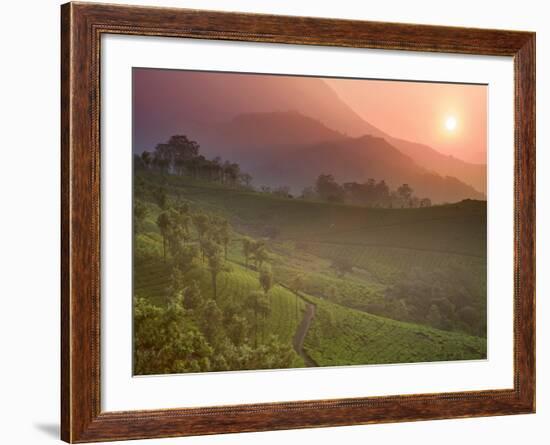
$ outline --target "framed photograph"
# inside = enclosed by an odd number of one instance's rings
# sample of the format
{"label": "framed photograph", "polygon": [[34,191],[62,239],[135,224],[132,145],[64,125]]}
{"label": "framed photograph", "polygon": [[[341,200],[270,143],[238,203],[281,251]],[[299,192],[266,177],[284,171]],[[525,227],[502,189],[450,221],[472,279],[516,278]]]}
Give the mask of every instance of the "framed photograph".
{"label": "framed photograph", "polygon": [[535,33],[522,32],[68,2],[62,6],[62,383],[62,439],[71,443],[450,418],[533,413],[535,409]]}

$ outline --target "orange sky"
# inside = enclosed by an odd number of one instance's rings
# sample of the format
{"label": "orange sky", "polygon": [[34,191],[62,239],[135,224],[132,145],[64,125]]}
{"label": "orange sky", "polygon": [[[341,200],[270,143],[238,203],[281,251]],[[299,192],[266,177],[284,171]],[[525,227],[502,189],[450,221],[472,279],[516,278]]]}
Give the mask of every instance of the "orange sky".
{"label": "orange sky", "polygon": [[[369,81],[350,79],[324,79],[337,94],[365,120],[392,136],[426,144],[439,151],[470,162],[486,164],[487,126],[487,87],[483,85],[470,85],[393,81]],[[445,123],[450,116],[456,119],[456,126],[453,132],[447,129]]]}

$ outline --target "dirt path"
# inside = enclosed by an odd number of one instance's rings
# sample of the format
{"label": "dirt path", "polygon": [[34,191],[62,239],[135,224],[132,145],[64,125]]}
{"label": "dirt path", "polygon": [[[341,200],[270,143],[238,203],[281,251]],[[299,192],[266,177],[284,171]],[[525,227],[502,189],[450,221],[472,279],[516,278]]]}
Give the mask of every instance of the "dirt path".
{"label": "dirt path", "polygon": [[297,330],[293,340],[293,344],[294,348],[298,354],[302,357],[307,367],[317,367],[318,365],[308,354],[304,349],[303,345],[307,334],[311,324],[315,316],[316,305],[310,303],[303,299],[302,299],[306,305],[303,318]]}

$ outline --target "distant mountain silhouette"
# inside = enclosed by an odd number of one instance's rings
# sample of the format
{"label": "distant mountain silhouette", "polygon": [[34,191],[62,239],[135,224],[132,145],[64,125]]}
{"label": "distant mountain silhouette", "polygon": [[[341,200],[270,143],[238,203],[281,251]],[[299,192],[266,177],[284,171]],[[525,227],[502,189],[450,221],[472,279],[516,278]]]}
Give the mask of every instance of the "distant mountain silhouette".
{"label": "distant mountain silhouette", "polygon": [[227,122],[213,125],[192,126],[190,131],[196,131],[201,134],[201,141],[205,144],[215,144],[224,150],[229,147],[233,150],[242,150],[246,155],[252,146],[256,150],[266,151],[274,146],[287,145],[303,145],[345,138],[344,135],[326,126],[320,121],[304,115],[296,111],[288,111],[285,112],[247,113],[239,115]]}
{"label": "distant mountain silhouette", "polygon": [[[471,164],[443,154],[426,145],[394,138],[365,121],[356,113],[320,78],[258,75],[223,75],[205,72],[187,72],[183,77],[180,71],[161,71],[161,78],[158,70],[140,70],[134,81],[134,151],[152,150],[156,144],[177,133],[187,134],[198,141],[206,153],[239,162],[261,182],[267,182],[267,175],[273,177],[276,171],[290,171],[298,166],[314,161],[315,156],[307,154],[317,150],[317,157],[323,158],[324,171],[337,174],[328,167],[342,164],[346,158],[350,169],[358,174],[357,179],[364,177],[383,178],[390,182],[404,182],[416,180],[419,194],[429,187],[439,187],[424,194],[436,201],[452,201],[467,198],[481,199],[486,189],[486,170],[484,165]],[[406,162],[391,151],[385,158],[380,154],[373,158],[374,147],[397,151],[415,167],[405,168],[399,163]],[[294,188],[304,180],[288,178]],[[374,159],[369,166],[354,164]],[[375,141],[377,137],[386,139],[386,145]],[[254,173],[260,169],[266,180]],[[386,166],[390,162],[397,162],[393,168]],[[340,180],[354,180],[350,175]],[[402,172],[404,176],[398,179],[397,172]],[[437,193],[442,199],[434,198]],[[333,147],[328,152],[326,146]],[[368,152],[361,154],[362,148]]]}
{"label": "distant mountain silhouette", "polygon": [[416,163],[443,176],[453,176],[472,186],[477,190],[486,193],[487,187],[486,164],[479,164],[469,163],[451,156],[443,154],[426,145],[387,136],[388,141],[402,152],[414,159]]}
{"label": "distant mountain silhouette", "polygon": [[199,123],[220,123],[228,121],[237,116],[248,113],[285,111],[294,110],[322,122],[327,126],[339,132],[357,136],[378,131],[365,122],[339,98],[335,92],[320,78],[308,77],[295,77],[271,75],[225,75],[217,73],[191,71],[182,76],[182,71],[176,70],[148,70],[140,70],[134,79],[134,123],[135,151],[151,150],[160,141],[164,140],[176,131],[185,132],[190,126]]}
{"label": "distant mountain silhouette", "polygon": [[420,166],[411,157],[404,154],[383,138],[367,135],[356,138],[346,136],[330,129],[316,120],[297,112],[271,112],[267,113],[249,113],[237,117],[226,123],[202,127],[196,130],[202,142],[201,149],[210,156],[225,154],[231,159],[237,162],[255,178],[255,184],[272,186],[289,185],[295,193],[314,184],[319,173],[332,173],[339,182],[358,181],[363,182],[370,178],[384,180],[394,188],[403,183],[410,183],[418,196],[429,197],[435,202],[452,202],[464,199],[484,199],[484,195],[468,185],[453,177],[443,177]]}

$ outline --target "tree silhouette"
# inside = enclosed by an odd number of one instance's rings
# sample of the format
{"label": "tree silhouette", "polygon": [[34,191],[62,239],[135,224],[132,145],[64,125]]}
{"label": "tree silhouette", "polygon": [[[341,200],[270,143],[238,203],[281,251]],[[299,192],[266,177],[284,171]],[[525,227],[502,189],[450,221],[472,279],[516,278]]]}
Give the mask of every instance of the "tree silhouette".
{"label": "tree silhouette", "polygon": [[157,218],[156,222],[163,239],[163,258],[166,263],[166,247],[167,237],[169,236],[170,224],[170,220],[169,216],[167,212],[161,212]]}
{"label": "tree silhouette", "polygon": [[182,302],[178,299],[174,299],[164,308],[153,305],[143,298],[136,297],[134,307],[134,367],[135,373],[141,375],[177,372],[202,371],[210,371],[210,362],[208,358],[212,355],[213,351],[201,332],[195,327],[186,322],[185,313]]}
{"label": "tree silhouette", "polygon": [[397,190],[397,192],[400,197],[403,201],[404,203],[408,203],[410,206],[410,201],[413,191],[411,187],[407,184],[405,183],[400,186]]}
{"label": "tree silhouette", "polygon": [[215,301],[217,298],[217,278],[220,273],[225,270],[224,265],[224,261],[220,249],[216,249],[215,251],[209,252],[207,259],[208,269],[211,275],[212,286],[213,290],[213,297]]}
{"label": "tree silhouette", "polygon": [[256,268],[259,270],[262,266],[265,261],[269,259],[269,256],[266,248],[264,242],[259,241],[252,244],[252,255],[256,264]]}
{"label": "tree silhouette", "polygon": [[249,263],[249,259],[253,252],[253,245],[254,241],[248,237],[244,237],[242,240],[242,244],[243,254],[245,258],[245,264],[248,269]]}
{"label": "tree silhouette", "polygon": [[201,247],[203,254],[203,260],[204,257],[203,241],[210,228],[210,220],[208,216],[202,212],[198,212],[192,216],[192,221],[196,229],[198,235],[199,243]]}
{"label": "tree silhouette", "polygon": [[141,155],[141,159],[143,164],[146,168],[150,168],[153,159],[153,155],[148,151],[143,151]]}
{"label": "tree silhouette", "polygon": [[333,175],[329,174],[322,174],[317,178],[315,189],[317,194],[323,199],[327,201],[334,202],[339,202],[343,201],[344,195],[344,191],[340,185],[334,179]]}
{"label": "tree silhouette", "polygon": [[145,219],[148,214],[148,209],[142,201],[135,199],[133,208],[134,224],[134,230],[137,231],[141,230]]}
{"label": "tree silhouette", "polygon": [[267,295],[269,291],[273,286],[273,273],[271,267],[267,264],[265,264],[260,270],[259,277],[259,281],[261,286],[264,291],[265,294]]}
{"label": "tree silhouette", "polygon": [[177,250],[174,256],[174,267],[182,273],[185,274],[191,271],[195,266],[196,260],[198,256],[198,250],[197,246],[193,245],[186,245]]}
{"label": "tree silhouette", "polygon": [[254,347],[257,348],[258,319],[258,315],[261,310],[259,305],[261,305],[260,300],[265,299],[265,295],[260,291],[252,291],[247,298],[246,303],[248,307],[252,308],[254,315]]}
{"label": "tree silhouette", "polygon": [[229,336],[231,340],[236,346],[240,346],[244,344],[246,340],[247,336],[247,332],[249,328],[249,325],[246,318],[238,314],[233,314],[230,319],[228,323],[227,331]]}
{"label": "tree silhouette", "polygon": [[269,300],[267,295],[259,295],[257,302],[257,308],[258,314],[262,317],[263,321],[262,326],[262,333],[261,340],[263,344],[264,342],[265,334],[267,322],[267,318],[271,312],[271,308]]}
{"label": "tree silhouette", "polygon": [[210,344],[216,344],[218,339],[223,333],[223,313],[215,300],[209,299],[204,302],[204,303],[201,309],[201,315],[200,319],[201,329]]}
{"label": "tree silhouette", "polygon": [[160,186],[158,187],[157,187],[152,191],[154,200],[160,208],[164,210],[167,208],[168,202],[168,198],[165,187]]}
{"label": "tree silhouette", "polygon": [[193,310],[198,308],[202,301],[202,297],[200,288],[197,281],[193,280],[190,285],[186,287],[183,293],[183,300],[185,308]]}
{"label": "tree silhouette", "polygon": [[250,187],[252,180],[253,179],[251,175],[247,173],[241,173],[240,176],[240,180],[246,187]]}
{"label": "tree silhouette", "polygon": [[430,199],[428,198],[424,198],[420,200],[420,207],[431,207],[432,203]]}
{"label": "tree silhouette", "polygon": [[231,231],[229,222],[223,218],[219,218],[216,222],[215,236],[218,242],[223,245],[224,251],[224,257],[226,261],[227,259],[228,246],[231,239]]}

